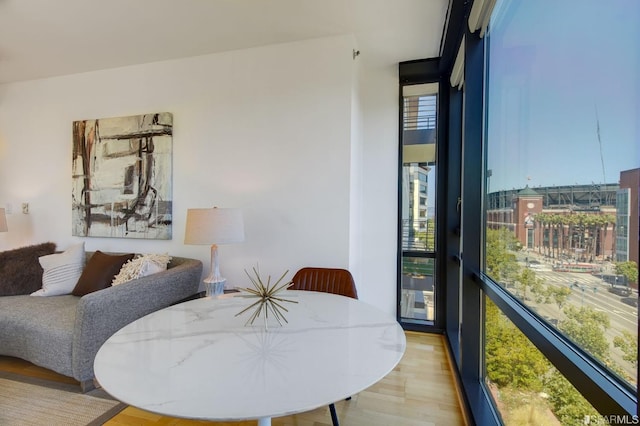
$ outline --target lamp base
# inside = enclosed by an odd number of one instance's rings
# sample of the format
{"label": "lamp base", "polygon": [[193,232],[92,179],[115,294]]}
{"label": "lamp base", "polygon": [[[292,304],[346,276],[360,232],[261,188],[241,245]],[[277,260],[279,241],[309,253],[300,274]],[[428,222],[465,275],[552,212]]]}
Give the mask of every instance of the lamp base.
{"label": "lamp base", "polygon": [[217,281],[212,281],[204,280],[205,295],[208,297],[216,297],[222,295],[225,287],[226,279],[222,279]]}

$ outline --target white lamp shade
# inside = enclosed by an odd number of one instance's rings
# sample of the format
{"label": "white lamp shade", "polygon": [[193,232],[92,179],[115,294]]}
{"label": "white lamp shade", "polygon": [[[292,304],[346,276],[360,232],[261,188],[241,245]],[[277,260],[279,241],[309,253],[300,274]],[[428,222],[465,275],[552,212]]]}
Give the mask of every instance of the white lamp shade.
{"label": "white lamp shade", "polygon": [[206,245],[219,244],[238,243],[244,241],[244,228],[242,210],[233,208],[215,208],[195,209],[188,209],[187,214],[185,238],[185,244],[196,245]]}
{"label": "white lamp shade", "polygon": [[5,210],[4,208],[0,208],[0,232],[7,232],[8,230],[6,219]]}

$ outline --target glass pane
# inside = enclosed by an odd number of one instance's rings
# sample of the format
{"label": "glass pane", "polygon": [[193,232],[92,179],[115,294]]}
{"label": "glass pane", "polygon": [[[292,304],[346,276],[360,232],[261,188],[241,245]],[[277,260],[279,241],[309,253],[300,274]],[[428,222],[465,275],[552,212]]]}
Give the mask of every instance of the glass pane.
{"label": "glass pane", "polygon": [[[435,252],[435,215],[434,196],[435,166],[426,166],[415,164],[403,166],[403,183],[408,183],[406,192],[403,191],[403,208],[402,231],[402,242],[403,250],[430,252]],[[432,197],[430,202],[428,196]]]}
{"label": "glass pane", "polygon": [[640,105],[640,2],[631,0],[610,2],[584,1],[576,9],[575,2],[539,1],[499,1],[492,17],[488,39],[486,107],[487,111],[486,230],[485,270],[489,275],[604,365],[632,386],[637,386],[637,291],[638,251],[628,236],[638,236],[638,194],[640,183],[640,128],[637,124]]}
{"label": "glass pane", "polygon": [[401,318],[406,319],[434,321],[434,259],[413,257],[403,257],[402,268],[401,309]]}
{"label": "glass pane", "polygon": [[436,153],[437,127],[436,113],[437,109],[437,83],[404,87],[402,150],[402,244],[403,250],[435,252]]}
{"label": "glass pane", "polygon": [[557,371],[548,360],[506,316],[486,296],[485,334],[486,383],[505,425],[534,425],[539,426],[597,424],[606,424],[598,413],[562,374]]}
{"label": "glass pane", "polygon": [[401,193],[402,205],[401,228],[402,248],[401,317],[405,320],[431,322],[435,319],[434,308],[434,255],[436,244],[435,222],[436,184],[436,162],[438,83],[403,86],[402,162]]}

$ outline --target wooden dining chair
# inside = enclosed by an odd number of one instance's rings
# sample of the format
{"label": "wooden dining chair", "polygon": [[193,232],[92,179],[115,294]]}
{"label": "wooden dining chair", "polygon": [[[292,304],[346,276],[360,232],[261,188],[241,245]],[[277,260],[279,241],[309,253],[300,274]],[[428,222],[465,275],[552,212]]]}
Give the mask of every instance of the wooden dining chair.
{"label": "wooden dining chair", "polygon": [[305,267],[296,272],[292,280],[293,284],[289,289],[298,290],[317,291],[342,295],[356,299],[358,298],[355,283],[353,277],[349,271],[345,269],[331,268]]}
{"label": "wooden dining chair", "polygon": [[[292,280],[293,284],[288,288],[292,290],[302,290],[323,292],[341,295],[357,299],[357,293],[355,283],[352,274],[346,269],[333,268],[305,267],[296,272]],[[333,426],[339,426],[339,423],[334,403],[329,405]],[[350,396],[347,400],[351,399]]]}

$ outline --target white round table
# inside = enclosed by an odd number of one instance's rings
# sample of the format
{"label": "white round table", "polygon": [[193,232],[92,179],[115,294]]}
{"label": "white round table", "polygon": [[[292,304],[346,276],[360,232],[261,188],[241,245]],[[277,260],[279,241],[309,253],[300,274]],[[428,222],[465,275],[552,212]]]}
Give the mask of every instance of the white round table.
{"label": "white round table", "polygon": [[395,319],[375,308],[358,300],[326,293],[299,291],[284,291],[281,296],[299,303],[283,303],[289,312],[284,314],[288,322],[281,326],[271,317],[266,331],[263,318],[256,319],[253,325],[245,325],[251,313],[235,315],[256,300],[244,294],[194,300],[155,312],[124,327],[107,340],[97,354],[94,365],[95,375],[100,385],[115,398],[127,404],[167,416],[221,421],[258,420],[260,425],[270,425],[271,418],[307,411],[342,400],[363,390],[380,380],[396,366],[404,354],[406,343],[405,334]]}

